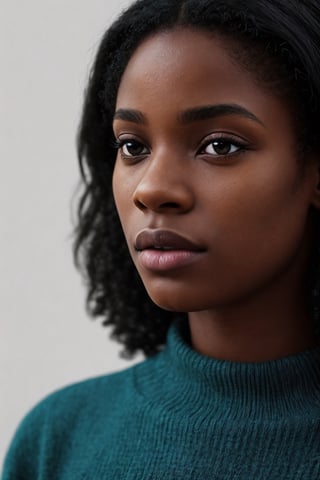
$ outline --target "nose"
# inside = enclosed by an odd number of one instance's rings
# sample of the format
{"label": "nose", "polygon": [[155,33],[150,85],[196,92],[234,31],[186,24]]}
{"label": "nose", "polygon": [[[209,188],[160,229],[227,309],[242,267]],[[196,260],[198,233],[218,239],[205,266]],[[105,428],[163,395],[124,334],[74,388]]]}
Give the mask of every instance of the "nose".
{"label": "nose", "polygon": [[146,167],[134,192],[133,197],[134,204],[142,211],[152,211],[158,213],[185,213],[191,210],[194,204],[194,197],[191,185],[191,176],[188,172],[188,168],[185,162],[173,159],[172,155],[159,155],[156,157],[150,158]]}

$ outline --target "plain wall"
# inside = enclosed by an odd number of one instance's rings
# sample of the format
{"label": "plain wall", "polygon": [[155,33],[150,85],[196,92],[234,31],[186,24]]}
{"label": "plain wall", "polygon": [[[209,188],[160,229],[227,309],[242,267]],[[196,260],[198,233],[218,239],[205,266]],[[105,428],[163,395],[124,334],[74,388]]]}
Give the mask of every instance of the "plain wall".
{"label": "plain wall", "polygon": [[99,321],[90,320],[84,311],[85,289],[72,261],[71,242],[72,227],[71,202],[79,177],[75,145],[75,137],[82,104],[83,92],[95,51],[104,30],[130,0],[0,0],[0,154],[1,162],[0,185],[1,290],[0,313],[0,467],[11,437],[19,422],[29,409],[48,393],[69,383],[128,367],[142,358],[129,362],[118,357],[121,346],[108,340],[109,330],[102,328]]}

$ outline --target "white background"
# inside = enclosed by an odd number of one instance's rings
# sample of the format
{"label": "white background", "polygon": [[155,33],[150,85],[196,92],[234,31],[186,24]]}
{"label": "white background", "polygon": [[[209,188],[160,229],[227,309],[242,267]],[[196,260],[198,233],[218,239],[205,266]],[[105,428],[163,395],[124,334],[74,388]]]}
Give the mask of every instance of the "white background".
{"label": "white background", "polygon": [[71,202],[79,177],[75,146],[75,136],[80,114],[84,87],[97,46],[104,30],[130,0],[0,0],[0,173],[0,273],[0,469],[6,449],[18,423],[28,410],[46,394],[62,386],[85,378],[128,367],[133,363],[118,358],[121,346],[108,340],[109,331],[87,317],[84,306],[85,291],[80,278],[73,265],[71,249],[72,218]]}

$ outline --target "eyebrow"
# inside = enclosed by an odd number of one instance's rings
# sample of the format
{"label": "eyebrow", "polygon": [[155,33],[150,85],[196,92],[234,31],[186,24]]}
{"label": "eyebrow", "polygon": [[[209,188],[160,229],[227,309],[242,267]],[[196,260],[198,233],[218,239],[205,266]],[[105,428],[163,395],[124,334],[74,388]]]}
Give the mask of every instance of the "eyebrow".
{"label": "eyebrow", "polygon": [[147,122],[145,115],[141,112],[137,110],[131,109],[119,109],[115,112],[113,120],[117,120],[117,119],[125,121],[127,121],[140,124],[146,124]]}
{"label": "eyebrow", "polygon": [[[196,107],[183,111],[178,114],[178,121],[182,124],[187,124],[199,121],[217,118],[223,116],[229,116],[234,115],[243,117],[254,121],[264,126],[264,124],[253,113],[241,106],[236,104],[219,104],[215,105],[208,105]],[[122,120],[142,124],[147,124],[147,118],[142,112],[132,109],[121,109],[116,110],[114,117],[114,120]]]}
{"label": "eyebrow", "polygon": [[192,108],[179,113],[178,118],[181,124],[186,124],[198,121],[217,118],[222,116],[226,116],[235,115],[250,119],[263,125],[263,124],[253,113],[241,106],[236,104],[220,104],[216,105],[209,105]]}

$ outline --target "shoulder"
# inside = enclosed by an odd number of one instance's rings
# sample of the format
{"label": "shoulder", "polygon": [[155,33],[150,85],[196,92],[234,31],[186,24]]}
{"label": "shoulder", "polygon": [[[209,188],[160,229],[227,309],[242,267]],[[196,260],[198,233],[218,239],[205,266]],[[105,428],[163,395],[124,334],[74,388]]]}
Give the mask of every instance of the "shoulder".
{"label": "shoulder", "polygon": [[[90,431],[93,425],[98,426],[112,418],[118,409],[120,415],[125,405],[135,395],[133,385],[133,371],[142,364],[138,364],[121,371],[81,381],[59,389],[48,395],[33,407],[23,419],[17,429],[10,446],[5,461],[2,480],[17,478],[37,478],[36,474],[40,469],[45,457],[50,452],[59,455],[55,450],[72,439],[75,435],[83,437]],[[28,472],[26,477],[22,476],[21,471]]]}
{"label": "shoulder", "polygon": [[104,412],[109,408],[113,408],[118,399],[132,394],[133,371],[138,365],[117,372],[91,378],[71,384],[52,392],[35,405],[25,417],[20,425],[20,429],[29,424],[33,424],[39,422],[43,425],[44,421],[57,421],[62,418],[67,424],[72,419],[85,413],[88,415],[94,413],[94,419],[102,408]]}
{"label": "shoulder", "polygon": [[76,405],[79,407],[87,405],[89,401],[94,400],[95,405],[101,401],[105,404],[108,399],[112,400],[118,396],[123,394],[129,390],[131,386],[133,370],[137,367],[135,366],[117,372],[91,378],[68,385],[53,392],[36,405],[35,409],[39,410],[56,408],[64,410],[70,408],[74,410]]}

